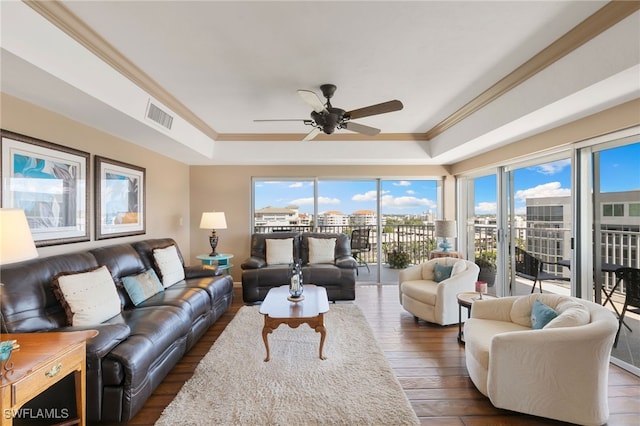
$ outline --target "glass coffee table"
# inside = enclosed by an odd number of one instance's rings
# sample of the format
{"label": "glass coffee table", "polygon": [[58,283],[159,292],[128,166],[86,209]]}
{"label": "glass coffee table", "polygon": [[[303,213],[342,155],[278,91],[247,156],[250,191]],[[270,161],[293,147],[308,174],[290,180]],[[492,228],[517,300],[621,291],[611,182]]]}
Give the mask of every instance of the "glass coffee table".
{"label": "glass coffee table", "polygon": [[303,293],[304,299],[300,301],[289,301],[289,287],[286,285],[270,289],[260,307],[260,313],[264,315],[264,324],[262,334],[266,350],[265,362],[270,361],[270,352],[268,340],[268,335],[282,324],[285,324],[292,328],[296,328],[302,324],[307,324],[320,335],[319,356],[322,360],[326,359],[323,355],[323,347],[326,336],[326,329],[324,325],[324,314],[329,311],[328,297],[325,288],[305,283]]}

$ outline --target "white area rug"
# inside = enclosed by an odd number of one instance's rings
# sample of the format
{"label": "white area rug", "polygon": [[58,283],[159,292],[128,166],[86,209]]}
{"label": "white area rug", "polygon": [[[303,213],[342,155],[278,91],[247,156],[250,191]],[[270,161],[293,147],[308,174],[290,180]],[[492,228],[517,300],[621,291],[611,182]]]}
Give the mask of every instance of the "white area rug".
{"label": "white area rug", "polygon": [[323,361],[318,356],[320,335],[305,324],[295,329],[282,325],[269,335],[271,360],[264,363],[265,351],[261,333],[264,319],[256,306],[242,307],[202,360],[194,374],[164,411],[156,425],[415,425],[420,423],[358,306],[349,304],[332,304],[325,318],[327,334],[323,355],[328,358]]}

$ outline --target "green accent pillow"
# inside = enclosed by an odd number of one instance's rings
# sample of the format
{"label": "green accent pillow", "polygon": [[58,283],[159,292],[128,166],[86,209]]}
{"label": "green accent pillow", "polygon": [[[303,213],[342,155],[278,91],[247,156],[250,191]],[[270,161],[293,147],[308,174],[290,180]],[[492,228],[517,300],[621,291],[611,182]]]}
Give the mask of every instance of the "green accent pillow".
{"label": "green accent pillow", "polygon": [[153,269],[150,269],[134,276],[123,277],[122,282],[124,287],[131,299],[134,305],[138,305],[154,295],[163,291],[165,291],[162,284]]}
{"label": "green accent pillow", "polygon": [[539,300],[535,300],[532,308],[531,315],[531,323],[533,329],[541,329],[545,327],[549,322],[558,316],[558,314],[556,311]]}
{"label": "green accent pillow", "polygon": [[438,283],[449,278],[450,278],[453,267],[453,265],[451,266],[439,265],[441,264],[436,263],[434,269],[434,281],[438,282]]}

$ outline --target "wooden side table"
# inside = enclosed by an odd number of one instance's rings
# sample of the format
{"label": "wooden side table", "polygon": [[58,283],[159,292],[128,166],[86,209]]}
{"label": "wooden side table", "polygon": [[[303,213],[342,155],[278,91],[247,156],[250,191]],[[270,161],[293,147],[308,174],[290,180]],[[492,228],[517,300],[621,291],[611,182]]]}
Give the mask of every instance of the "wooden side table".
{"label": "wooden side table", "polygon": [[217,263],[218,269],[229,274],[229,270],[234,265],[230,263],[230,259],[235,255],[231,254],[220,253],[215,256],[203,255],[199,255],[195,257],[200,260],[202,265],[213,265]]}
{"label": "wooden side table", "polygon": [[[459,311],[458,336],[457,338],[459,343],[464,345],[462,326],[462,318],[461,313],[463,307],[467,309],[467,318],[470,318],[471,307],[474,301],[480,300],[480,293],[476,292],[465,292],[457,294],[458,308]],[[495,299],[498,297],[492,295],[484,294],[482,296],[482,300]]]}
{"label": "wooden side table", "polygon": [[436,250],[429,252],[429,259],[441,258],[446,257],[450,257],[454,258],[463,259],[462,253],[455,251],[449,251],[445,252],[437,250]]}
{"label": "wooden side table", "polygon": [[94,330],[87,331],[10,334],[2,334],[2,340],[16,340],[21,347],[12,353],[9,362],[13,364],[13,369],[9,371],[4,371],[0,380],[0,400],[1,404],[0,425],[13,425],[13,418],[19,416],[28,420],[29,413],[19,413],[20,408],[26,403],[60,381],[68,375],[73,373],[75,377],[76,406],[78,418],[74,420],[67,417],[71,414],[64,410],[53,410],[46,412],[50,417],[51,423],[63,423],[67,425],[86,425],[86,340],[99,334]]}

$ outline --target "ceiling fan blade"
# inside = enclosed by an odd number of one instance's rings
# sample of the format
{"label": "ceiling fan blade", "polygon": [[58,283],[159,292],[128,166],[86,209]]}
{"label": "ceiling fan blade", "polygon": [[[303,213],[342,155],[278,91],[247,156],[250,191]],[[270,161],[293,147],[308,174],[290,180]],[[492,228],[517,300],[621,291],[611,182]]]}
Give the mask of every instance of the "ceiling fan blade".
{"label": "ceiling fan blade", "polygon": [[292,122],[290,121],[304,122],[304,124],[313,124],[313,120],[307,119],[255,119],[252,121],[257,122]]}
{"label": "ceiling fan blade", "polygon": [[303,139],[303,141],[308,141],[313,139],[323,131],[318,127],[316,127],[308,133]]}
{"label": "ceiling fan blade", "polygon": [[321,99],[317,95],[317,94],[312,91],[300,89],[297,92],[307,104],[311,106],[315,112],[320,113],[324,111],[327,111],[325,106]]}
{"label": "ceiling fan blade", "polygon": [[398,100],[394,100],[382,103],[361,108],[350,111],[345,114],[350,119],[354,119],[380,114],[401,110],[403,106],[402,102]]}
{"label": "ceiling fan blade", "polygon": [[374,136],[380,133],[380,129],[375,128],[368,126],[348,121],[342,126],[351,131],[363,134],[370,136]]}

